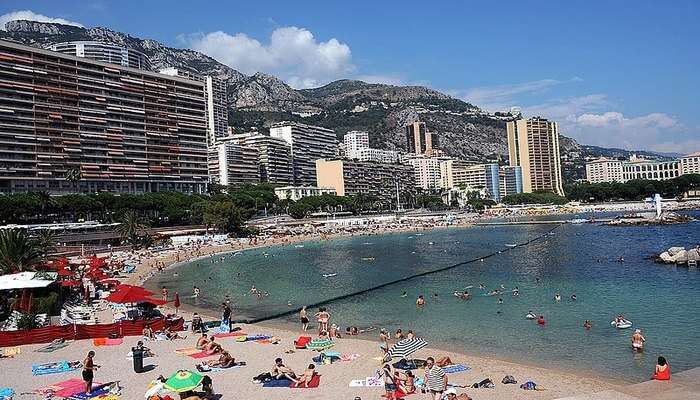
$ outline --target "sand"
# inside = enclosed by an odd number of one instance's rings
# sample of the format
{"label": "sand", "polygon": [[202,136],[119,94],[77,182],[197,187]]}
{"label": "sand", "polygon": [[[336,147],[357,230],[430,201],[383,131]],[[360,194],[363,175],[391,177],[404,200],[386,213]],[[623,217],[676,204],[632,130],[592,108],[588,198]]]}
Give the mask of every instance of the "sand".
{"label": "sand", "polygon": [[[374,358],[381,355],[376,342],[361,339],[337,339],[333,351],[360,354],[360,358],[353,361],[317,366],[317,371],[322,375],[320,388],[310,389],[264,388],[251,382],[252,377],[271,368],[276,357],[281,357],[296,373],[301,373],[318,353],[308,350],[297,350],[292,354],[285,354],[285,350],[293,349],[293,340],[301,333],[254,325],[240,325],[242,331],[251,334],[270,334],[283,339],[280,344],[239,343],[233,338],[223,338],[218,341],[238,360],[247,362],[247,366],[209,374],[213,378],[215,392],[222,395],[221,399],[246,399],[255,400],[284,399],[352,399],[356,396],[366,399],[379,399],[383,392],[383,388],[351,388],[348,383],[353,379],[362,379],[374,375],[381,366]],[[95,348],[90,340],[74,341],[67,347],[48,354],[33,352],[42,345],[22,345],[22,353],[14,358],[0,360],[1,375],[0,385],[14,388],[17,393],[30,392],[46,385],[71,378],[80,378],[80,371],[35,377],[31,375],[31,364],[53,361],[83,359],[89,350],[96,350],[95,363],[102,366],[95,374],[95,380],[101,382],[120,381],[123,388],[122,399],[142,399],[149,381],[162,374],[166,377],[179,369],[194,369],[197,360],[174,353],[177,348],[194,347],[197,336],[190,332],[185,340],[146,342],[157,356],[144,359],[144,366],[154,365],[151,371],[139,374],[133,372],[132,361],[125,358],[130,349],[141,338],[128,336],[122,345]],[[472,368],[468,371],[449,375],[450,382],[459,385],[469,385],[488,377],[496,383],[496,389],[457,389],[460,393],[465,392],[475,399],[552,399],[590,393],[617,388],[613,383],[544,369],[425,348],[416,353],[416,358],[449,356],[455,363],[463,363]],[[544,391],[525,391],[514,385],[505,385],[500,383],[504,375],[512,375],[520,382],[532,380],[548,389]],[[17,398],[28,399],[41,399],[39,395],[25,395]],[[427,395],[416,394],[407,398],[427,398]],[[374,338],[377,332],[367,333],[366,339]],[[416,370],[417,376],[423,376],[423,370]]]}

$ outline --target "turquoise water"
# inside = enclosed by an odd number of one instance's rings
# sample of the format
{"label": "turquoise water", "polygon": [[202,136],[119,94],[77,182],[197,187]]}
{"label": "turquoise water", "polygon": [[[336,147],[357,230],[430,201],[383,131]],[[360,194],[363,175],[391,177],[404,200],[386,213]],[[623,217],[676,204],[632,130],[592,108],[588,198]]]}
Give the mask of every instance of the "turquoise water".
{"label": "turquoise water", "polygon": [[[656,264],[648,257],[673,245],[690,246],[700,243],[700,222],[681,225],[646,227],[608,227],[589,224],[561,226],[551,235],[526,247],[513,249],[485,260],[327,304],[333,321],[344,327],[349,325],[412,329],[432,344],[473,354],[636,381],[647,379],[659,354],[666,356],[675,371],[700,366],[698,298],[700,294],[700,271]],[[296,307],[360,290],[416,273],[438,268],[506,249],[506,244],[524,242],[552,229],[551,225],[461,228],[374,236],[359,236],[336,240],[307,242],[301,248],[291,245],[244,251],[213,264],[208,259],[170,270],[151,283],[188,293],[195,284],[203,291],[195,306],[217,309],[226,293],[231,296],[237,316],[262,316],[289,310],[288,300]],[[642,329],[647,341],[644,354],[633,355],[629,340],[632,330],[616,330],[608,323],[620,312]],[[502,297],[505,304],[497,304],[498,297],[480,296],[479,282],[491,289],[504,285],[509,289]],[[453,291],[470,285],[475,296],[472,301],[462,301],[452,296]],[[541,327],[523,317],[530,309],[545,316],[547,324]],[[271,294],[260,301],[246,294],[252,285]],[[414,304],[417,295],[424,295],[428,302],[419,310]],[[586,318],[593,322],[593,330],[585,331],[581,326]],[[520,297],[514,297],[508,291],[515,286],[520,288]],[[553,300],[557,291],[564,299],[559,304]],[[193,299],[182,296],[183,303],[193,304]],[[567,299],[575,292],[579,300],[572,302]],[[297,317],[289,317],[289,323],[297,324]],[[404,290],[408,292],[406,299],[399,297]],[[326,279],[322,274],[338,274]]]}

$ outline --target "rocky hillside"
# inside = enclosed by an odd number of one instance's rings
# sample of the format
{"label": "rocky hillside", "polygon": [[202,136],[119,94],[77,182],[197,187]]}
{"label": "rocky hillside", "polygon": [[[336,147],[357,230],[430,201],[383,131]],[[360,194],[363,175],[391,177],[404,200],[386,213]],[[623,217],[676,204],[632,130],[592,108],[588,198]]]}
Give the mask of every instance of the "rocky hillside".
{"label": "rocky hillside", "polygon": [[[58,24],[27,21],[9,21],[5,31],[0,31],[0,39],[10,40],[46,49],[57,42],[80,40],[94,40],[116,43],[141,51],[149,56],[154,68],[174,67],[196,73],[215,76],[228,82],[228,93],[230,109],[229,123],[238,130],[257,129],[264,132],[271,123],[283,120],[291,120],[333,128],[339,136],[350,130],[367,130],[373,147],[389,149],[404,149],[404,125],[416,121],[425,121],[429,130],[439,132],[442,149],[449,155],[473,160],[502,159],[507,153],[505,121],[510,117],[506,115],[494,116],[483,112],[476,106],[428,88],[417,86],[395,86],[350,80],[340,80],[316,89],[295,90],[276,77],[261,73],[247,76],[201,53],[187,49],[171,48],[151,39],[142,39],[101,27],[85,28]],[[563,137],[561,142],[565,163],[571,167],[567,174],[569,179],[581,178],[582,156],[606,153],[591,147],[582,147],[572,139]]]}

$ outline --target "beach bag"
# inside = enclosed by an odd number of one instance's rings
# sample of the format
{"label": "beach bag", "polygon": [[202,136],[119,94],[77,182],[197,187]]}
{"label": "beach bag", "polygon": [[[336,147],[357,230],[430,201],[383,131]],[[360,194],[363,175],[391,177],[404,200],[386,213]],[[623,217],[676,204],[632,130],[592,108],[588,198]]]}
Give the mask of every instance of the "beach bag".
{"label": "beach bag", "polygon": [[512,376],[511,375],[507,375],[502,379],[502,383],[505,384],[517,384],[517,380]]}
{"label": "beach bag", "polygon": [[496,387],[490,378],[486,378],[486,379],[472,385],[473,388],[490,388],[492,389]]}
{"label": "beach bag", "polygon": [[537,384],[531,381],[527,381],[526,383],[520,385],[520,388],[526,390],[536,390]]}
{"label": "beach bag", "polygon": [[449,357],[441,357],[436,361],[436,365],[439,367],[444,367],[450,365],[454,364],[453,363]]}

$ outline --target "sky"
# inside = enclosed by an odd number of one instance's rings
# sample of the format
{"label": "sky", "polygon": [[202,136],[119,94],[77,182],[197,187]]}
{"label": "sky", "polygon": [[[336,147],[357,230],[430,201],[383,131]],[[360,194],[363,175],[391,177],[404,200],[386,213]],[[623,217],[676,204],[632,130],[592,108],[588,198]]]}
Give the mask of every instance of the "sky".
{"label": "sky", "polygon": [[11,19],[45,20],[91,27],[103,26],[139,37],[154,39],[173,47],[196,49],[246,74],[265,72],[279,77],[295,88],[317,87],[337,79],[356,79],[379,83],[427,86],[491,111],[502,111],[518,105],[526,116],[538,115],[558,121],[561,132],[585,144],[665,152],[688,153],[700,150],[700,39],[700,0],[651,1],[506,1],[349,1],[166,1],[154,0],[88,1],[61,1],[3,0],[0,4],[0,25]]}

